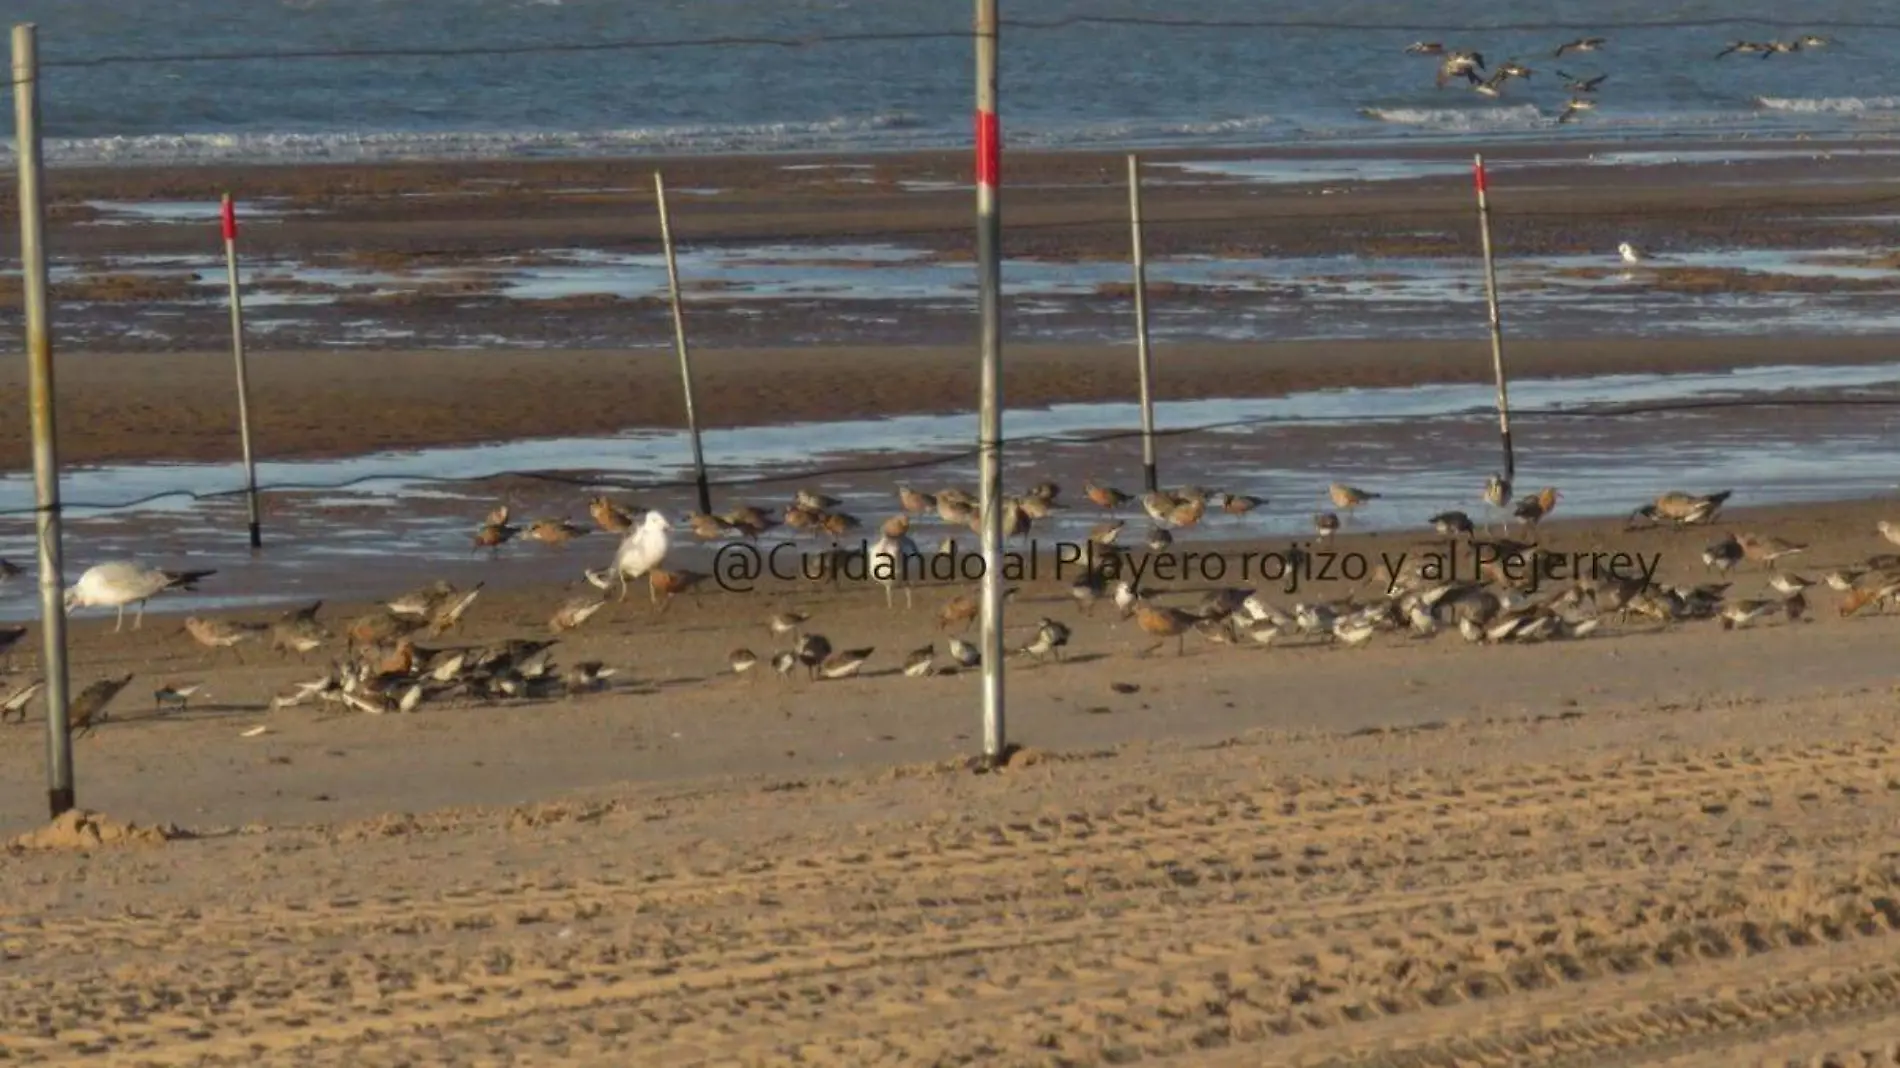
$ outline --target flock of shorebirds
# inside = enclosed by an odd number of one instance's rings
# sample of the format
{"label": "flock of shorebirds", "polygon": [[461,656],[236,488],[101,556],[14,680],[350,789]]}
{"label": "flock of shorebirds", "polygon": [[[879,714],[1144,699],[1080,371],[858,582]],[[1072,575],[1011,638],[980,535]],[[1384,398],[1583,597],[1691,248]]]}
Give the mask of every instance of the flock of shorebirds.
{"label": "flock of shorebirds", "polygon": [[[1003,499],[1005,537],[1027,539],[1034,522],[1071,507],[1098,509],[1106,518],[1089,531],[1093,563],[1068,589],[1082,616],[1106,600],[1155,643],[1139,651],[1143,657],[1173,641],[1180,656],[1190,632],[1216,645],[1330,644],[1361,647],[1383,631],[1426,638],[1452,628],[1473,644],[1522,643],[1586,637],[1610,616],[1668,622],[1714,618],[1725,630],[1779,617],[1802,619],[1814,582],[1778,566],[1808,546],[1754,533],[1729,534],[1702,549],[1702,563],[1721,580],[1682,587],[1635,576],[1585,577],[1542,591],[1527,575],[1543,554],[1535,533],[1562,497],[1554,487],[1516,498],[1509,483],[1494,474],[1483,489],[1487,523],[1455,509],[1428,518],[1436,534],[1526,565],[1486,564],[1477,574],[1445,580],[1420,565],[1382,566],[1354,591],[1338,598],[1277,607],[1259,590],[1233,586],[1206,591],[1192,607],[1158,603],[1158,593],[1122,576],[1135,549],[1121,544],[1127,521],[1115,516],[1135,504],[1154,522],[1142,544],[1150,553],[1168,550],[1176,532],[1198,526],[1211,509],[1241,517],[1269,503],[1260,497],[1190,486],[1135,495],[1091,482],[1083,488],[1087,504],[1065,505],[1054,482]],[[859,557],[894,609],[899,585],[908,606],[924,553],[910,532],[915,518],[981,531],[981,509],[972,494],[951,488],[931,495],[900,484],[895,491],[901,509],[853,549],[840,542],[865,526],[833,497],[803,489],[781,510],[742,505],[718,516],[689,513],[677,525],[658,510],[633,510],[600,496],[589,505],[597,527],[619,538],[608,566],[582,572],[592,592],[567,597],[552,610],[545,635],[489,643],[424,645],[459,631],[485,586],[433,582],[334,628],[319,619],[321,600],[262,623],[188,616],[180,629],[215,657],[227,650],[241,664],[246,644],[300,659],[344,642],[323,673],[274,697],[271,709],[319,701],[352,713],[411,712],[426,703],[560,697],[609,689],[618,670],[599,660],[557,664],[558,643],[644,581],[657,613],[710,576],[666,563],[678,532],[703,540],[756,539],[776,528],[832,539],[809,579],[835,582],[846,564]],[[878,650],[874,645],[839,647],[810,628],[811,614],[787,610],[769,617],[765,627],[786,646],[761,655],[745,647],[730,651],[727,668],[738,677],[769,665],[781,678],[840,679],[857,675]],[[160,569],[126,560],[88,568],[66,593],[66,608],[115,608],[119,632],[129,605],[139,630],[147,600],[169,592],[193,589],[216,571]],[[918,678],[978,668],[982,651],[963,637],[980,616],[976,593],[953,596],[936,613],[937,630],[947,633],[947,656],[933,642],[904,654],[900,673]],[[1841,593],[1841,615],[1900,601],[1900,554],[1884,553],[1823,576],[1819,583]],[[1713,524],[1732,494],[1671,492],[1633,511],[1629,526],[1704,527]],[[133,675],[95,679],[69,701],[69,722],[80,736],[95,728]],[[1313,533],[1323,546],[1380,493],[1334,482],[1325,495],[1332,508],[1312,515]],[[1073,634],[1070,625],[1043,615],[1011,653],[1061,660]],[[472,548],[494,552],[521,531],[503,505],[478,524]],[[1760,564],[1769,574],[1764,597],[1733,598],[1731,573],[1745,563]],[[44,685],[38,678],[0,698],[0,722],[21,718]],[[528,524],[529,535],[560,546],[589,531],[562,519]],[[204,692],[202,683],[170,682],[152,692],[155,708],[186,704]],[[0,628],[0,657],[24,638],[27,627]],[[1882,520],[1877,533],[1900,548],[1900,524]],[[934,551],[955,554],[956,538],[946,536]]]}
{"label": "flock of shorebirds", "polygon": [[[1418,41],[1404,49],[1407,54],[1438,58],[1436,85],[1441,88],[1462,79],[1475,93],[1495,99],[1500,98],[1511,79],[1528,79],[1536,72],[1515,58],[1487,71],[1483,54],[1476,49],[1449,48],[1441,42]],[[1554,72],[1570,97],[1555,117],[1556,124],[1568,123],[1578,116],[1596,109],[1596,92],[1610,77],[1606,72],[1579,76],[1559,69]],[[1786,55],[1823,48],[1830,42],[1822,35],[1806,34],[1789,41],[1775,40],[1764,42],[1732,41],[1715,56],[1716,60],[1732,54],[1751,54],[1766,58],[1776,54]],[[1586,36],[1561,44],[1552,51],[1552,60],[1562,60],[1566,55],[1596,52],[1609,42],[1602,36]]]}

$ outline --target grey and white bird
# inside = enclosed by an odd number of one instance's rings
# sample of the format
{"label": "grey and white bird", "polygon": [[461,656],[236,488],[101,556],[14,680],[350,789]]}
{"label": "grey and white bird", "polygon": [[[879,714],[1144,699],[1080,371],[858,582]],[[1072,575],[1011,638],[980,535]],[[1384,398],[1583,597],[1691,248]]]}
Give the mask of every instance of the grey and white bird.
{"label": "grey and white bird", "polygon": [[25,708],[44,687],[44,679],[34,679],[10,693],[4,700],[0,700],[0,724],[17,717],[23,723],[26,719]]}
{"label": "grey and white bird", "polygon": [[907,654],[902,671],[905,677],[926,677],[935,674],[934,643],[914,650]]}
{"label": "grey and white bird", "polygon": [[177,571],[155,568],[133,561],[121,560],[101,563],[87,570],[65,594],[64,607],[68,613],[82,607],[108,607],[117,609],[116,633],[122,629],[124,607],[129,604],[137,604],[134,629],[142,627],[142,616],[147,600],[160,593],[174,590],[193,591],[198,581],[217,573],[214,569]]}
{"label": "grey and white bird", "polygon": [[1592,100],[1581,97],[1574,97],[1567,102],[1557,117],[1555,122],[1562,124],[1572,121],[1579,115],[1596,109],[1596,103]]}
{"label": "grey and white bird", "polygon": [[1594,93],[1607,78],[1608,74],[1600,74],[1589,77],[1573,75],[1558,69],[1557,75],[1565,80],[1564,90],[1574,93]]}
{"label": "grey and white bird", "polygon": [[974,669],[980,662],[980,652],[975,645],[953,636],[948,639],[950,657],[960,669]]}
{"label": "grey and white bird", "polygon": [[169,683],[154,691],[155,710],[161,710],[168,703],[177,704],[181,710],[188,710],[188,700],[203,690],[204,683],[189,684]]}
{"label": "grey and white bird", "polygon": [[1021,653],[1041,659],[1053,654],[1058,661],[1063,657],[1062,649],[1069,643],[1070,631],[1066,625],[1046,617],[1037,620],[1038,630],[1036,638],[1020,650]]}
{"label": "grey and white bird", "polygon": [[1561,58],[1569,52],[1594,52],[1606,43],[1606,38],[1598,36],[1589,36],[1573,40],[1560,45],[1553,51],[1553,58]]}

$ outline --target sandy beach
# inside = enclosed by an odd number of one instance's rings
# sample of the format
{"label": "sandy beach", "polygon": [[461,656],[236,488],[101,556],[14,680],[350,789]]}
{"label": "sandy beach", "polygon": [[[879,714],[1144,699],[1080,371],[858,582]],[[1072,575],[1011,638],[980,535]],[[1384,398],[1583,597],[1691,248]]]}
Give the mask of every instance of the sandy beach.
{"label": "sandy beach", "polygon": [[[16,889],[0,907],[6,1016],[0,1048],[27,1064],[96,1056],[159,1063],[603,1063],[664,1048],[663,1063],[860,1063],[904,1057],[942,1063],[1478,1063],[1818,1063],[1819,1056],[1892,1058],[1891,861],[1882,834],[1893,818],[1891,615],[1838,615],[1839,596],[1816,587],[1810,618],[1742,627],[1615,621],[1587,638],[1513,647],[1385,633],[1361,649],[1156,644],[1104,606],[1084,616],[1049,574],[1016,595],[1011,626],[1053,615],[1075,628],[1066,660],[1010,670],[1011,766],[984,776],[964,766],[979,737],[973,676],[902,677],[902,652],[941,637],[934,610],[963,587],[928,586],[893,611],[875,584],[766,583],[757,593],[683,597],[660,615],[639,595],[562,640],[559,663],[598,658],[623,669],[610,692],[570,699],[368,716],[319,707],[264,711],[268,698],[313,670],[254,651],[214,661],[162,614],[120,635],[93,618],[75,623],[75,681],[134,671],[108,722],[77,744],[81,804],[95,820],[42,831],[39,728],[9,727],[0,754],[0,833],[21,836],[1,859]],[[1619,524],[1549,522],[1546,547],[1659,554],[1662,583],[1706,580],[1700,547],[1724,532],[1772,533],[1809,547],[1779,567],[1811,577],[1882,551],[1879,503],[1736,511],[1707,531],[1626,533]],[[724,665],[730,647],[773,648],[765,617],[796,606],[838,647],[875,646],[860,679],[734,678]],[[445,645],[535,634],[565,589],[492,590]],[[1415,533],[1341,538],[1340,553],[1422,551]],[[189,709],[153,713],[151,690],[188,679],[206,685]],[[1771,570],[1750,562],[1732,574],[1734,597],[1765,595]],[[1338,582],[1267,594],[1283,606],[1349,592]],[[1162,603],[1193,606],[1205,583],[1163,583]]]}
{"label": "sandy beach", "polygon": [[[1084,613],[1050,558],[1007,609],[1012,649],[1046,616],[1074,630],[1064,660],[1011,659],[1008,766],[980,774],[977,679],[967,671],[905,677],[904,655],[927,643],[946,662],[937,611],[968,584],[925,582],[890,607],[876,583],[709,579],[659,612],[639,588],[553,647],[559,670],[594,660],[617,670],[605,692],[493,702],[448,697],[403,714],[270,705],[344,652],[339,641],[299,662],[251,644],[212,654],[185,634],[180,601],[162,594],[135,631],[94,610],[73,618],[73,687],[131,672],[106,721],[76,744],[80,815],[46,826],[41,709],[0,728],[0,955],[0,1059],[10,1063],[267,1064],[1730,1064],[1897,1063],[1894,866],[1884,835],[1896,817],[1891,650],[1900,618],[1817,584],[1791,621],[1769,579],[1889,565],[1877,521],[1900,518],[1879,452],[1891,438],[1890,337],[1877,328],[1891,223],[1855,219],[1892,199],[1881,162],[1844,153],[1705,166],[1517,169],[1497,208],[1513,249],[1596,300],[1607,336],[1509,336],[1512,374],[1546,384],[1703,375],[1710,410],[1627,421],[1529,420],[1520,428],[1520,494],[1551,480],[1572,495],[1537,532],[1543,549],[1654,560],[1658,585],[1728,582],[1727,602],[1771,601],[1756,623],[1626,618],[1610,609],[1587,637],[1515,645],[1381,630],[1360,648],[1290,635],[1270,647],[1150,638],[1104,603]],[[126,500],[173,476],[221,489],[238,447],[218,305],[151,263],[204,252],[202,225],[113,222],[114,203],[194,201],[225,187],[278,213],[247,226],[247,251],[316,270],[384,272],[402,292],[337,289],[291,307],[304,326],[258,335],[250,368],[259,455],[335,473],[375,452],[491,446],[547,475],[268,495],[266,553],[245,558],[234,501],[72,520],[67,579],[108,551],[216,569],[201,614],[265,624],[301,595],[333,630],[434,577],[483,588],[463,631],[418,640],[428,650],[539,636],[613,540],[472,554],[466,532],[492,504],[582,520],[594,486],[680,514],[681,488],[634,492],[671,460],[636,450],[684,424],[664,307],[648,297],[531,301],[431,274],[498,259],[531,271],[549,249],[650,253],[648,163],[549,163],[61,170],[51,195],[77,341],[59,349],[60,451],[85,493]],[[973,316],[933,295],[891,303],[887,327],[842,325],[835,299],[763,294],[695,318],[698,411],[709,430],[791,430],[727,465],[719,503],[783,503],[798,480],[742,481],[777,464],[861,463],[825,477],[874,532],[902,463],[942,442],[829,439],[803,425],[968,415],[977,391]],[[1313,578],[1296,589],[1243,571],[1243,556],[1303,541],[1333,477],[1387,491],[1331,550],[1366,562],[1445,547],[1423,527],[1430,509],[1468,508],[1495,456],[1495,423],[1346,408],[1245,433],[1169,440],[1164,477],[1272,495],[1271,519],[1215,516],[1176,534],[1175,551],[1218,555],[1228,574],[1148,581],[1160,603],[1193,610],[1214,586],[1257,586],[1277,607],[1380,594],[1379,582]],[[1200,150],[1149,154],[1155,256],[1359,257],[1336,271],[1352,287],[1378,260],[1470,257],[1468,177],[1265,183],[1165,168],[1169,162],[1301,160],[1318,154]],[[898,243],[963,266],[971,233],[961,154],[662,159],[696,241],[802,250]],[[1348,391],[1490,389],[1482,319],[1450,338],[1388,333],[1349,340],[1164,340],[1156,345],[1156,398],[1216,405]],[[1064,406],[1126,404],[1135,392],[1124,295],[1107,288],[1064,298],[1065,341],[1011,340],[1003,387],[1022,432],[1042,432]],[[1105,263],[1125,255],[1120,154],[1012,153],[1010,255]],[[1669,306],[1692,327],[1726,309],[1865,297],[1856,331],[1668,335],[1631,310],[1660,292],[1719,302]],[[1606,256],[1629,237],[1660,249],[1861,249],[1852,277],[1803,260],[1760,270],[1677,263],[1629,281],[1561,257]],[[730,652],[786,648],[764,622],[794,608],[837,649],[871,648],[859,678],[734,676]],[[1629,531],[1620,515],[1667,489],[1683,470],[1750,474],[1715,525]],[[1072,501],[1090,476],[1137,488],[1132,442],[1013,452],[1009,490],[1052,476]],[[1783,537],[1801,551],[1715,575],[1702,550],[1726,533]],[[35,676],[35,623],[0,672],[0,697]],[[24,423],[0,421],[0,474],[30,468]],[[1159,299],[1237,321],[1231,298],[1187,287]],[[713,571],[716,547],[681,535],[673,565]],[[1774,371],[1797,384],[1730,396],[1722,379]],[[1038,534],[1045,551],[1097,517],[1078,506]],[[535,344],[403,341],[390,324],[430,337],[534,336]],[[320,283],[287,276],[259,290],[292,302]],[[938,463],[918,478],[969,483],[975,464]],[[157,688],[197,682],[188,707],[157,707]],[[23,359],[0,360],[0,391],[24,389]],[[1461,162],[1452,149],[1401,149],[1406,160]],[[1881,495],[1816,500],[1812,482]],[[168,301],[169,334],[137,317]]]}

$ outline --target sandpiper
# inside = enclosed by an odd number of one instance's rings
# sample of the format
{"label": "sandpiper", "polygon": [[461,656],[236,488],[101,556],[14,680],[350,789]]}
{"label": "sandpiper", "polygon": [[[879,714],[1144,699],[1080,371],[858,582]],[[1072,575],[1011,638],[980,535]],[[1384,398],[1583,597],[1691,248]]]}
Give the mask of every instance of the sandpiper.
{"label": "sandpiper", "polygon": [[316,621],[316,614],[324,602],[318,601],[304,607],[287,611],[271,627],[271,649],[281,653],[295,653],[301,659],[308,653],[322,646],[331,636],[328,630]]}
{"label": "sandpiper", "polygon": [[1511,481],[1498,473],[1493,473],[1487,477],[1482,496],[1483,501],[1492,511],[1500,512],[1508,508],[1511,500],[1513,487]]}
{"label": "sandpiper", "polygon": [[1730,54],[1759,54],[1763,59],[1774,52],[1772,45],[1757,42],[1741,41],[1731,41],[1726,47],[1714,56],[1718,60]]}
{"label": "sandpiper", "polygon": [[1113,487],[1098,485],[1092,482],[1084,482],[1084,494],[1093,503],[1102,508],[1111,510],[1121,507],[1131,499],[1129,495]]}
{"label": "sandpiper", "polygon": [[1644,506],[1633,513],[1632,518],[1642,517],[1655,521],[1667,520],[1679,526],[1704,525],[1711,523],[1722,506],[1733,493],[1729,489],[1717,493],[1698,496],[1679,491],[1669,491],[1659,496],[1653,504]]}
{"label": "sandpiper", "polygon": [[1553,51],[1553,58],[1560,58],[1568,52],[1593,52],[1606,43],[1606,39],[1602,37],[1593,36],[1579,38],[1560,45]]}
{"label": "sandpiper", "polygon": [[1107,591],[1107,583],[1104,574],[1097,568],[1089,568],[1071,584],[1070,593],[1084,615],[1092,614],[1094,606]]}
{"label": "sandpiper", "polygon": [[495,507],[487,514],[482,525],[506,525],[512,513],[510,506],[504,503]]}
{"label": "sandpiper", "polygon": [[1778,537],[1743,533],[1737,539],[1747,559],[1763,563],[1773,567],[1779,558],[1805,551],[1808,546],[1791,542]]}
{"label": "sandpiper", "polygon": [[800,662],[796,653],[792,651],[781,651],[774,654],[771,661],[774,670],[781,679],[789,678]]}
{"label": "sandpiper", "polygon": [[1876,522],[1876,528],[1883,538],[1893,544],[1900,545],[1900,525],[1887,520],[1883,519]]}
{"label": "sandpiper", "polygon": [[1590,77],[1576,76],[1558,69],[1557,75],[1565,80],[1564,90],[1574,93],[1594,93],[1597,89],[1607,78],[1608,74],[1601,74]]}
{"label": "sandpiper", "polygon": [[471,553],[478,552],[485,548],[489,550],[492,556],[498,555],[500,547],[520,532],[519,528],[505,524],[487,523],[478,528],[472,539]]}
{"label": "sandpiper", "polygon": [[1536,494],[1529,496],[1519,501],[1513,510],[1513,514],[1525,527],[1534,527],[1553,511],[1560,497],[1559,492],[1553,487],[1545,487]]}
{"label": "sandpiper", "polygon": [[1069,643],[1070,631],[1067,626],[1044,616],[1037,621],[1038,630],[1036,639],[1022,648],[1020,652],[1040,659],[1053,653],[1057,660],[1061,660],[1063,656],[1062,649]]}
{"label": "sandpiper", "polygon": [[721,517],[697,512],[689,512],[683,517],[683,521],[696,537],[702,540],[717,540],[725,537],[731,528],[731,524]]}
{"label": "sandpiper", "polygon": [[740,504],[734,507],[720,517],[730,529],[737,531],[744,538],[755,541],[763,534],[780,525],[778,520],[767,514],[764,510],[754,506]]}
{"label": "sandpiper", "polygon": [[269,628],[262,624],[240,623],[216,619],[206,619],[189,615],[184,622],[184,628],[192,638],[214,652],[221,648],[229,648],[240,664],[244,660],[236,647],[242,643],[259,640]]}
{"label": "sandpiper", "polygon": [[1474,526],[1468,515],[1461,511],[1453,510],[1440,513],[1431,517],[1429,521],[1436,533],[1446,537],[1462,535],[1468,538],[1474,535]]}
{"label": "sandpiper", "polygon": [[1703,561],[1707,567],[1726,573],[1744,558],[1744,551],[1740,542],[1731,534],[1706,547],[1702,554]]}
{"label": "sandpiper", "polygon": [[874,651],[874,647],[865,647],[860,649],[844,650],[828,655],[819,666],[819,674],[826,679],[840,679],[856,675],[863,664]]}
{"label": "sandpiper", "polygon": [[439,580],[384,602],[383,606],[391,613],[395,615],[426,620],[434,615],[438,609],[457,593],[457,587],[445,580]]}
{"label": "sandpiper", "polygon": [[601,661],[585,661],[576,664],[567,671],[563,679],[566,691],[570,695],[597,691],[605,688],[611,684],[607,681],[618,673],[617,669],[608,667]]}
{"label": "sandpiper", "polygon": [[914,650],[907,654],[902,671],[905,677],[925,677],[935,674],[934,643]]}
{"label": "sandpiper", "polygon": [[629,583],[646,575],[663,561],[671,544],[668,535],[669,525],[664,515],[656,509],[647,513],[640,525],[627,535],[616,550],[613,566],[620,588],[620,599],[624,601]]}
{"label": "sandpiper", "polygon": [[1720,613],[1721,626],[1724,631],[1747,625],[1757,620],[1785,610],[1785,606],[1779,601],[1762,599],[1738,601],[1725,606]]}
{"label": "sandpiper", "polygon": [[86,571],[64,595],[64,607],[68,613],[79,607],[113,607],[117,609],[116,633],[122,629],[124,606],[136,603],[135,631],[142,626],[142,616],[146,601],[156,594],[171,590],[193,591],[199,580],[216,574],[215,570],[173,571],[149,567],[133,561],[113,561],[96,565]]}
{"label": "sandpiper", "polygon": [[1370,501],[1379,498],[1381,494],[1371,492],[1339,482],[1334,482],[1329,487],[1328,496],[1335,508],[1346,511],[1350,515],[1358,508]]}
{"label": "sandpiper", "polygon": [[[1185,654],[1185,634],[1200,618],[1181,609],[1168,606],[1154,606],[1142,600],[1138,600],[1133,608],[1138,625],[1145,633],[1164,639],[1171,636],[1177,637],[1177,656]],[[1163,641],[1150,649],[1159,648]]]}
{"label": "sandpiper", "polygon": [[824,513],[819,526],[835,539],[842,538],[852,532],[862,528],[862,521],[855,516],[841,511]]}
{"label": "sandpiper", "polygon": [[1317,536],[1323,540],[1329,539],[1337,533],[1341,525],[1340,517],[1336,513],[1330,512],[1321,512],[1314,515],[1314,526]]}
{"label": "sandpiper", "polygon": [[439,604],[429,617],[428,626],[430,633],[438,635],[443,634],[452,629],[459,629],[462,619],[485,587],[485,582],[478,582],[468,590],[456,593]]}
{"label": "sandpiper", "polygon": [[182,711],[188,711],[189,699],[201,691],[204,684],[200,682],[190,684],[168,683],[153,692],[155,711],[162,710],[166,703],[176,703]]}
{"label": "sandpiper", "polygon": [[1350,648],[1366,644],[1378,628],[1373,622],[1360,620],[1355,618],[1340,618],[1334,622],[1331,633],[1341,646]]}
{"label": "sandpiper", "polygon": [[1853,589],[1856,581],[1867,572],[1862,570],[1850,569],[1836,569],[1825,574],[1822,579],[1830,588],[1838,592],[1847,592]]}
{"label": "sandpiper", "polygon": [[758,656],[749,649],[741,647],[731,650],[728,657],[729,667],[735,676],[742,676],[751,670],[758,662]]}
{"label": "sandpiper", "polygon": [[0,627],[0,658],[10,658],[11,649],[24,638],[27,632],[27,626],[11,626],[9,627]]}
{"label": "sandpiper", "polygon": [[569,599],[559,606],[549,620],[548,624],[550,631],[557,634],[573,630],[581,626],[606,606],[606,599],[587,594],[581,594]]}
{"label": "sandpiper", "polygon": [[526,534],[530,539],[549,545],[563,545],[575,538],[588,532],[586,528],[571,523],[564,519],[541,519],[532,524]]}
{"label": "sandpiper", "polygon": [[1055,503],[1060,494],[1060,485],[1053,481],[1045,480],[1035,484],[1027,491],[1026,496],[1035,498],[1053,506],[1062,507]]}
{"label": "sandpiper", "polygon": [[34,679],[9,694],[4,700],[0,700],[0,724],[17,717],[23,723],[26,719],[26,707],[31,701],[45,686],[44,679]]}
{"label": "sandpiper", "polygon": [[1238,516],[1243,516],[1269,502],[1264,498],[1228,492],[1223,495],[1222,510],[1229,515]]}
{"label": "sandpiper", "polygon": [[69,727],[77,737],[83,737],[106,719],[106,708],[133,678],[133,673],[115,678],[102,678],[90,684],[71,701],[68,708],[68,719]]}
{"label": "sandpiper", "polygon": [[604,496],[596,496],[589,501],[589,512],[599,528],[607,533],[623,533],[633,528],[634,522],[632,513]]}
{"label": "sandpiper", "polygon": [[1172,535],[1166,530],[1160,527],[1154,527],[1148,533],[1145,540],[1145,544],[1149,551],[1159,553],[1170,547],[1172,543]]}
{"label": "sandpiper", "polygon": [[1777,572],[1770,580],[1769,584],[1772,588],[1786,596],[1792,596],[1800,594],[1813,585],[1811,581],[1797,574]]}
{"label": "sandpiper", "polygon": [[959,596],[946,603],[938,612],[938,625],[940,630],[956,626],[960,629],[966,631],[979,615],[979,599],[973,594]]}
{"label": "sandpiper", "polygon": [[809,676],[815,679],[818,667],[832,653],[832,647],[828,639],[821,635],[808,634],[801,637],[794,649],[798,662],[807,668]]}
{"label": "sandpiper", "polygon": [[1114,520],[1094,526],[1089,532],[1087,539],[1097,545],[1106,547],[1113,546],[1117,538],[1126,525],[1124,520]]}
{"label": "sandpiper", "polygon": [[1569,122],[1582,113],[1595,110],[1597,104],[1592,100],[1578,97],[1574,97],[1568,101],[1557,117],[1556,122],[1562,124]]}
{"label": "sandpiper", "polygon": [[937,498],[931,494],[919,492],[904,484],[899,484],[896,489],[902,508],[908,513],[918,515],[928,515],[937,511]]}
{"label": "sandpiper", "polygon": [[980,662],[980,652],[975,645],[952,635],[948,640],[949,653],[951,658],[960,669],[974,669]]}
{"label": "sandpiper", "polygon": [[665,612],[673,598],[679,594],[695,590],[709,575],[686,569],[668,570],[655,568],[648,572],[650,599],[659,605],[659,611]]}
{"label": "sandpiper", "polygon": [[821,512],[834,508],[842,503],[839,499],[809,490],[801,489],[795,492],[795,503],[799,507],[814,511]]}

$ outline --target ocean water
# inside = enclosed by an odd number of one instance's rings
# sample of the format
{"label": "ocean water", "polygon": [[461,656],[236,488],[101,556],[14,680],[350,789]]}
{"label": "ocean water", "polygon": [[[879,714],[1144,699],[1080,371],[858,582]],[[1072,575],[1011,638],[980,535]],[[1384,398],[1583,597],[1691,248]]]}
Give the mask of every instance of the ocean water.
{"label": "ocean water", "polygon": [[[7,21],[40,25],[48,161],[54,164],[553,156],[821,150],[859,151],[967,145],[971,123],[973,4],[934,0],[137,0],[11,0]],[[1006,143],[1015,146],[1297,145],[1546,139],[1644,140],[1757,136],[1886,136],[1900,121],[1900,90],[1889,74],[1900,45],[1900,11],[1855,0],[1816,0],[1797,6],[1760,0],[1602,0],[1590,5],[1530,0],[1506,6],[1475,0],[1203,0],[1190,6],[1123,0],[1002,0],[1002,112]],[[1479,49],[1492,64],[1516,57],[1537,72],[1492,101],[1460,87],[1433,87],[1434,60],[1401,54],[1417,38]],[[405,49],[482,49],[524,46],[590,46],[530,53],[121,63],[124,57]],[[1593,113],[1559,127],[1554,119],[1567,97],[1555,70],[1608,75]],[[1824,49],[1787,55],[1713,57],[1730,39],[1788,39],[1812,31],[1832,38]],[[798,41],[841,33],[948,35],[938,38],[620,48],[611,43],[771,37]],[[1552,61],[1554,46],[1588,32],[1610,38],[1602,51]],[[1198,26],[1087,21],[1048,25],[1072,19],[1198,21]]]}

